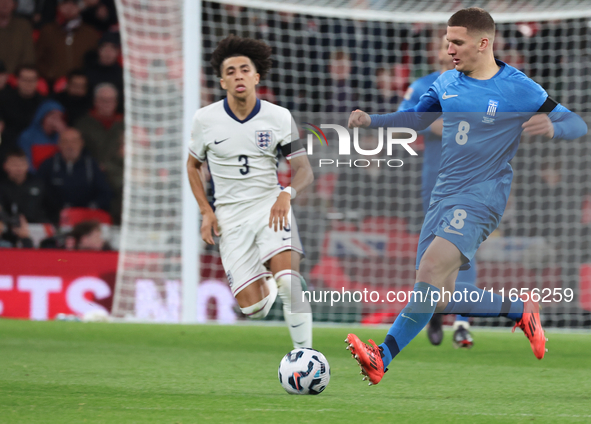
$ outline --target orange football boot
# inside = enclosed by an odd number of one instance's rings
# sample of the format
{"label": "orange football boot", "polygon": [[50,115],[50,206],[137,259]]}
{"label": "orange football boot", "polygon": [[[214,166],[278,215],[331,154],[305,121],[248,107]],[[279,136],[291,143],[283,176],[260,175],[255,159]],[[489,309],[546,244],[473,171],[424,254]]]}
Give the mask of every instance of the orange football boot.
{"label": "orange football boot", "polygon": [[369,379],[369,386],[374,385],[379,383],[385,373],[380,348],[376,345],[374,341],[370,339],[371,346],[360,341],[360,340],[355,334],[349,334],[345,340],[348,345],[346,349],[350,350],[351,354],[357,361],[361,369],[360,374],[364,375],[363,380]]}
{"label": "orange football boot", "polygon": [[[539,315],[539,306],[538,302],[535,302],[528,298],[526,302],[524,299],[524,311],[521,319],[516,322],[512,330],[513,333],[517,327],[520,327],[530,342],[531,347],[535,356],[541,360],[547,350],[545,346],[547,339],[544,334]],[[526,295],[521,297],[525,299]]]}

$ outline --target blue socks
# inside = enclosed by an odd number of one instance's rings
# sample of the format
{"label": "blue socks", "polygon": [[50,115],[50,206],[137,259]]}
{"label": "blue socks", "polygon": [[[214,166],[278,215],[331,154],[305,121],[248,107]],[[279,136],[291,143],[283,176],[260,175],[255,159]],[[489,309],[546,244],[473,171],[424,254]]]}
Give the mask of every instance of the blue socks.
{"label": "blue socks", "polygon": [[[504,316],[515,321],[522,317],[523,309],[523,302],[519,299],[515,301],[511,301],[508,297],[504,298],[497,294],[492,293],[492,299],[490,291],[484,291],[471,284],[456,282],[455,287],[455,301],[453,295],[442,314],[460,314],[465,317],[495,317]],[[444,294],[446,300],[448,300],[447,294]]]}
{"label": "blue socks", "polygon": [[398,316],[388,332],[384,343],[379,346],[383,348],[383,360],[385,369],[396,355],[425,327],[431,318],[438,303],[431,301],[431,296],[433,292],[439,292],[439,288],[424,282],[419,282],[415,284],[408,303]]}
{"label": "blue socks", "polygon": [[[384,369],[386,369],[392,360],[427,324],[433,315],[437,304],[431,301],[431,294],[440,290],[434,286],[424,282],[417,282],[413,290],[417,295],[411,294],[408,304],[399,314],[388,332],[384,342],[380,346],[383,350],[383,357]],[[453,295],[442,314],[457,314],[466,317],[495,317],[504,316],[515,321],[521,319],[523,312],[523,302],[519,299],[512,302],[508,297],[504,298],[497,294],[492,293],[492,299],[490,291],[484,291],[469,283],[456,282],[454,291],[456,302]],[[448,301],[448,294],[444,294]]]}

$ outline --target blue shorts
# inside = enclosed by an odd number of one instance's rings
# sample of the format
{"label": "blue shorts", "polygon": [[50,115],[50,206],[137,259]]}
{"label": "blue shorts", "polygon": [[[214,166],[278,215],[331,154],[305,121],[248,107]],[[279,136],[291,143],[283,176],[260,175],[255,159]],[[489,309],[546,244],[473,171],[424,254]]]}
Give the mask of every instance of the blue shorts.
{"label": "blue shorts", "polygon": [[446,239],[455,245],[463,256],[463,264],[460,270],[470,269],[469,262],[473,259],[478,248],[499,225],[502,215],[493,212],[485,205],[475,202],[471,202],[464,197],[452,196],[430,205],[426,215],[420,235],[416,261],[416,269],[418,269],[421,260],[426,250],[436,236]]}

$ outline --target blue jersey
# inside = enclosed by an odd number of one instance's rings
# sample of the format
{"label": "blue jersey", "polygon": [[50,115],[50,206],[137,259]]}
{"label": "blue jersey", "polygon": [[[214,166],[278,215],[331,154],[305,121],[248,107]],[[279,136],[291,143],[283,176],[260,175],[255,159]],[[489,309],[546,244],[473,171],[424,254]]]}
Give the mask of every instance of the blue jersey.
{"label": "blue jersey", "polygon": [[482,204],[498,214],[503,214],[508,199],[513,172],[509,162],[516,153],[522,131],[522,124],[538,111],[545,102],[548,96],[544,89],[520,71],[498,60],[500,68],[495,76],[487,80],[473,79],[456,70],[445,71],[421,97],[418,104],[407,113],[396,113],[394,117],[385,116],[381,119],[372,118],[372,127],[381,126],[385,123],[424,129],[438,117],[437,113],[431,114],[427,112],[443,112],[444,124],[442,139],[442,153],[438,178],[430,202],[437,202],[446,197],[459,195],[465,200]]}
{"label": "blue jersey", "polygon": [[[436,182],[440,164],[442,144],[441,137],[433,133],[428,129],[422,132],[424,139],[424,145],[422,175],[421,194],[423,201],[423,208],[425,214],[428,208],[432,192]],[[437,71],[418,79],[411,84],[404,97],[403,101],[400,105],[399,110],[409,109],[417,105],[421,96],[423,95],[441,74],[441,72]]]}

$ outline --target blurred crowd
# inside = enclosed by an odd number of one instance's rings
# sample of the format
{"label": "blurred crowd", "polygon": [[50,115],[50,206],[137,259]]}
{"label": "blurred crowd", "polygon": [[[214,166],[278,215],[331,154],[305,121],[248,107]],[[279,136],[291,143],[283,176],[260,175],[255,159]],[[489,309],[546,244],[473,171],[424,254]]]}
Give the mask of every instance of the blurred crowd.
{"label": "blurred crowd", "polygon": [[[63,226],[70,215],[68,211],[83,209],[97,212],[100,221],[84,220],[82,227],[70,226],[71,231],[60,237],[49,237],[41,247],[89,248],[88,236],[101,224],[120,224],[123,172],[123,74],[120,39],[114,0],[0,0],[0,184],[0,246],[31,247],[29,224],[50,224],[55,227]],[[95,240],[94,247],[105,244]]]}

